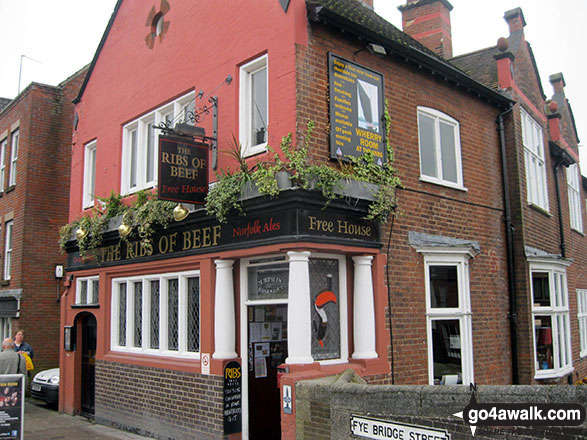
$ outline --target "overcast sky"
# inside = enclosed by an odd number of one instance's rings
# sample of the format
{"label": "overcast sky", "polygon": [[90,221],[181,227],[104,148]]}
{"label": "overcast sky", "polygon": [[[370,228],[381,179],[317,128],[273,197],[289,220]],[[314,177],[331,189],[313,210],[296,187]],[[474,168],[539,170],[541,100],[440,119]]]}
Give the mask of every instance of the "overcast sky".
{"label": "overcast sky", "polygon": [[[2,38],[0,42],[0,97],[15,98],[19,89],[19,71],[21,91],[32,81],[56,85],[91,61],[117,0],[0,0],[0,19],[2,23]],[[449,0],[454,7],[451,16],[454,56],[495,45],[498,38],[509,34],[507,25],[503,19],[504,12],[517,7],[522,8],[527,25],[525,29],[526,39],[531,43],[541,77],[544,91],[549,98],[552,94],[552,88],[547,78],[552,74],[562,72],[566,82],[565,93],[572,106],[580,139],[587,139],[587,83],[584,79],[587,69],[587,60],[582,47],[587,39],[584,33],[587,14],[587,0]],[[374,0],[376,12],[401,29],[401,14],[396,8],[406,0]],[[584,175],[587,175],[587,147],[580,147]]]}

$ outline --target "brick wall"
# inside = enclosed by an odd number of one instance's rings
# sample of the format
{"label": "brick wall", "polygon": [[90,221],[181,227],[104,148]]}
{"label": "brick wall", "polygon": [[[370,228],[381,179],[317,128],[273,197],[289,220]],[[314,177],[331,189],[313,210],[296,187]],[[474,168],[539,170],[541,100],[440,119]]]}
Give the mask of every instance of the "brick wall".
{"label": "brick wall", "polygon": [[[500,153],[495,121],[499,110],[403,61],[389,57],[377,58],[365,51],[357,52],[362,46],[322,27],[310,27],[309,47],[298,47],[298,135],[302,135],[306,122],[313,120],[316,128],[309,152],[313,160],[328,160],[329,130],[327,53],[331,52],[384,74],[385,92],[391,118],[390,137],[395,156],[395,163],[405,188],[398,190],[399,215],[395,220],[391,234],[391,247],[387,248],[391,224],[387,224],[382,231],[385,252],[389,254],[392,323],[394,346],[393,372],[395,383],[428,383],[428,363],[425,306],[425,283],[423,258],[408,242],[408,232],[413,231],[479,242],[482,252],[471,260],[470,269],[475,382],[486,384],[511,383],[511,356],[509,330],[506,251],[504,235]],[[460,123],[464,185],[467,190],[462,191],[420,181],[417,106],[428,106],[450,115]],[[373,384],[391,382],[391,376],[368,377]],[[389,351],[388,361],[393,362]]]}
{"label": "brick wall", "polygon": [[193,440],[223,439],[223,380],[221,376],[204,375],[103,361],[96,361],[95,399],[95,418],[98,423],[112,426],[143,435],[151,436],[158,439]]}
{"label": "brick wall", "polygon": [[[22,327],[25,331],[25,340],[33,346],[35,367],[37,371],[57,366],[59,362],[59,305],[57,299],[63,287],[62,283],[54,278],[54,264],[65,264],[65,256],[60,251],[58,243],[60,227],[68,222],[68,207],[73,109],[72,99],[76,95],[87,71],[82,69],[58,87],[30,84],[0,115],[0,133],[8,129],[9,148],[5,158],[8,171],[10,163],[10,131],[12,124],[20,121],[19,130],[20,134],[16,185],[4,192],[0,198],[0,212],[1,220],[0,249],[5,250],[5,215],[13,213],[13,249],[10,281],[3,281],[0,290],[21,289],[20,317],[12,321],[13,330]],[[0,262],[4,267],[4,252],[1,253]],[[5,187],[9,184],[7,171]]]}
{"label": "brick wall", "polygon": [[[339,440],[358,438],[350,433],[350,420],[352,415],[374,418],[400,424],[443,430],[449,433],[452,440],[473,439],[470,428],[452,414],[462,411],[470,403],[471,393],[467,387],[393,386],[375,386],[357,383],[357,377],[348,371],[341,375],[310,381],[304,381],[296,383],[296,438],[318,440],[334,439]],[[583,405],[587,402],[587,387],[576,386],[545,387],[541,386],[479,386],[475,397],[479,403],[516,404],[561,403],[579,403]],[[484,440],[499,438],[554,439],[578,440],[587,437],[587,422],[578,427],[478,427],[473,438]]]}

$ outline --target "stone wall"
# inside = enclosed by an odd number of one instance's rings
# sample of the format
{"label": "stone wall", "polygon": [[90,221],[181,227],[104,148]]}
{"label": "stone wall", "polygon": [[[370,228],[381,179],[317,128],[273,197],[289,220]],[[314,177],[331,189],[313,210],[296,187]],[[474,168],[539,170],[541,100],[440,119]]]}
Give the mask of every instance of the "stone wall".
{"label": "stone wall", "polygon": [[[451,440],[473,439],[470,427],[453,414],[463,411],[470,402],[472,393],[468,387],[458,386],[414,386],[368,385],[351,371],[347,370],[343,374],[310,381],[304,381],[296,383],[296,430],[298,439],[327,440],[357,439],[351,432],[351,417],[356,416],[373,418],[395,423],[448,432]],[[584,408],[587,401],[587,387],[581,386],[478,386],[476,393],[477,402],[502,404],[517,403],[535,404],[546,403],[580,403]],[[477,427],[474,438],[478,440],[515,438],[532,439],[558,439],[577,440],[587,438],[587,422],[578,427]],[[410,440],[422,440],[426,437],[390,437],[365,437]],[[447,437],[430,437],[438,440]]]}

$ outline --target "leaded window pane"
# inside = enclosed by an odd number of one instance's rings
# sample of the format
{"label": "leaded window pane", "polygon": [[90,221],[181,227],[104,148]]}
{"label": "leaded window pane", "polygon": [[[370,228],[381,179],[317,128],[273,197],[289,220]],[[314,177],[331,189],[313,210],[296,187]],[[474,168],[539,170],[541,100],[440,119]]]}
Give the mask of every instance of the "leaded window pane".
{"label": "leaded window pane", "polygon": [[84,280],[82,282],[81,280],[80,299],[80,304],[87,304],[87,282],[88,281]]}
{"label": "leaded window pane", "polygon": [[160,285],[158,279],[150,282],[151,289],[150,296],[151,307],[150,324],[150,347],[153,349],[159,349],[159,332],[160,300]]}
{"label": "leaded window pane", "polygon": [[337,359],[341,357],[340,344],[341,339],[340,330],[339,270],[338,260],[321,258],[310,258],[309,263],[310,291],[312,296],[311,313],[312,325],[311,352],[314,360]]}
{"label": "leaded window pane", "polygon": [[98,304],[99,302],[99,280],[92,280],[92,303],[94,304]]}
{"label": "leaded window pane", "polygon": [[179,299],[178,290],[178,279],[170,279],[168,282],[168,350],[178,350],[178,297]]}
{"label": "leaded window pane", "polygon": [[188,278],[187,307],[188,307],[187,314],[187,351],[192,352],[199,352],[200,308],[199,278],[195,277],[191,278]]}
{"label": "leaded window pane", "polygon": [[135,282],[134,285],[134,347],[142,347],[142,303],[143,305],[142,296],[142,282]]}
{"label": "leaded window pane", "polygon": [[120,346],[126,346],[126,311],[127,307],[126,294],[126,284],[119,284],[119,325],[118,340]]}

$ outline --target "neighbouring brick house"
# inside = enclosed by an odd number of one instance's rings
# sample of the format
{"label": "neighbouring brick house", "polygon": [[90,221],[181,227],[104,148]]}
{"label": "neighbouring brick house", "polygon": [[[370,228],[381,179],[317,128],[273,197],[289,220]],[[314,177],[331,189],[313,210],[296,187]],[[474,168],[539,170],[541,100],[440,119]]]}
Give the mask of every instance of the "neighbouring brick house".
{"label": "neighbouring brick house", "polygon": [[18,327],[25,330],[25,339],[34,348],[34,363],[36,371],[59,366],[59,297],[63,287],[63,274],[56,278],[56,265],[65,265],[65,256],[58,248],[59,230],[68,215],[71,138],[74,107],[72,103],[85,76],[85,70],[81,70],[57,86],[32,83],[13,100],[0,100],[0,139],[0,241],[2,274],[0,284],[0,338],[9,337]]}
{"label": "neighbouring brick house", "polygon": [[[587,240],[584,234],[585,194],[581,189],[581,174],[579,169],[578,136],[570,105],[564,94],[564,79],[562,74],[551,75],[549,79],[553,87],[552,100],[546,98],[531,47],[524,37],[525,20],[520,8],[505,12],[504,18],[509,28],[509,37],[499,39],[497,46],[453,58],[451,62],[481,82],[516,100],[512,113],[504,118],[512,122],[505,129],[507,148],[507,176],[511,209],[511,225],[515,271],[516,316],[518,355],[513,359],[518,365],[518,383],[570,383],[587,375],[586,349],[587,339],[585,318],[587,295]],[[442,1],[430,2],[439,5]]]}
{"label": "neighbouring brick house", "polygon": [[[397,216],[381,226],[363,218],[370,203],[361,197],[349,197],[327,205],[317,192],[292,187],[273,198],[255,196],[243,201],[246,217],[232,212],[224,224],[198,207],[141,246],[135,234],[122,241],[119,235],[129,232],[123,218],[112,219],[99,247],[83,255],[73,235],[67,245],[69,285],[61,304],[64,349],[61,354],[60,411],[92,414],[97,421],[164,438],[295,438],[295,382],[352,370],[372,384],[511,384],[514,380],[509,312],[507,214],[503,182],[505,156],[500,152],[514,150],[510,97],[474,78],[376,15],[369,0],[253,0],[229,2],[119,0],[75,102],[79,123],[73,137],[69,221],[90,213],[100,197],[119,192],[129,204],[142,190],[164,192],[176,188],[162,182],[163,163],[184,166],[183,176],[195,174],[182,157],[194,155],[206,143],[209,147],[206,175],[212,183],[220,174],[243,166],[227,154],[233,137],[240,141],[239,155],[249,167],[272,158],[267,145],[277,148],[283,136],[293,132],[295,145],[301,147],[308,122],[316,126],[307,147],[312,161],[337,167],[337,157],[367,151],[384,161],[386,132],[403,186],[397,190]],[[175,136],[156,143],[160,127],[167,133],[174,126],[199,141],[191,149],[182,145],[171,154],[167,142],[188,145]]]}

